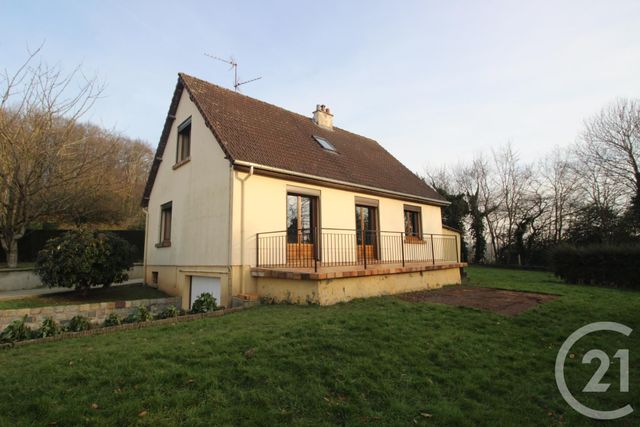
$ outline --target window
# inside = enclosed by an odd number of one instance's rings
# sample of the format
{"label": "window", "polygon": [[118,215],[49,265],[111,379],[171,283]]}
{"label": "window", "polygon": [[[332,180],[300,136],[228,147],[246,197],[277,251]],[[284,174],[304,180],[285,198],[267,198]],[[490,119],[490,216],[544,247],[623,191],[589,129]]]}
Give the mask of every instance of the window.
{"label": "window", "polygon": [[178,128],[177,152],[176,155],[176,164],[180,164],[190,159],[190,151],[191,129],[191,118],[187,118]]}
{"label": "window", "polygon": [[158,273],[157,271],[153,271],[152,274],[152,284],[157,285],[158,283]]}
{"label": "window", "polygon": [[316,220],[317,199],[311,196],[296,194],[287,194],[287,243],[314,243],[313,229],[318,226]]}
{"label": "window", "polygon": [[160,236],[160,240],[157,246],[160,247],[166,247],[171,245],[172,206],[172,201],[161,206],[161,213]]}
{"label": "window", "polygon": [[313,137],[318,143],[322,148],[328,151],[336,152],[337,151],[335,147],[326,139],[322,137],[314,135],[313,136]]}
{"label": "window", "polygon": [[407,240],[422,240],[421,214],[421,208],[416,206],[404,205],[404,212],[405,234]]}

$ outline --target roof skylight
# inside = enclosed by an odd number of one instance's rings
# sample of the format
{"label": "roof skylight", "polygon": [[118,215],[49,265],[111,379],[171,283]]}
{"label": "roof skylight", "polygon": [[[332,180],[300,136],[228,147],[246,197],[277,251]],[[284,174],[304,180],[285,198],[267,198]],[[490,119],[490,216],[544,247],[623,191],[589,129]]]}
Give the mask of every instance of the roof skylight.
{"label": "roof skylight", "polygon": [[326,139],[322,137],[315,135],[313,135],[313,137],[323,149],[330,151],[335,152],[337,151],[335,147]]}

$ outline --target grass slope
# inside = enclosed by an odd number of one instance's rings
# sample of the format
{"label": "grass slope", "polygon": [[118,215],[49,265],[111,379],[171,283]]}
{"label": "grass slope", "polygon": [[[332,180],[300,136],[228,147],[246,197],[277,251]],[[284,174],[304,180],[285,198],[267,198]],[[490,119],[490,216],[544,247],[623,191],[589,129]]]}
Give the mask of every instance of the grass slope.
{"label": "grass slope", "polygon": [[0,310],[5,309],[15,309],[62,305],[79,304],[114,301],[143,299],[162,298],[168,297],[165,293],[159,290],[140,284],[132,284],[128,285],[113,286],[106,288],[99,288],[91,289],[86,296],[77,291],[64,292],[24,298],[8,300],[0,300]]}
{"label": "grass slope", "polygon": [[[559,294],[563,297],[513,319],[472,309],[402,301],[393,297],[375,298],[327,307],[265,306],[224,317],[24,347],[0,352],[0,424],[5,425],[105,425],[274,425],[292,423],[299,425],[361,424],[392,425],[596,425],[570,409],[556,390],[553,369],[557,350],[566,337],[578,327],[597,320],[619,321],[637,329],[640,294],[597,288],[565,286],[546,273],[469,268],[471,281],[481,285]],[[566,363],[571,390],[581,390],[596,368],[579,363],[584,352],[596,345],[611,354],[620,346],[631,349],[631,393],[591,396],[577,391],[577,397],[602,409],[612,409],[629,401],[640,411],[640,372],[634,371],[640,354],[640,330],[626,338],[604,333],[584,339],[575,346],[575,357]],[[638,411],[613,425],[639,425]],[[605,378],[617,390],[617,364]]]}

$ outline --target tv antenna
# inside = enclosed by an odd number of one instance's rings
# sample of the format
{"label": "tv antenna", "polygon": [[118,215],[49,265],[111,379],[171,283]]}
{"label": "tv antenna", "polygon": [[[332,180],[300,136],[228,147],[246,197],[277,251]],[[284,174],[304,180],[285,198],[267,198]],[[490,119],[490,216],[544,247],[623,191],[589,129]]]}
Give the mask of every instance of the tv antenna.
{"label": "tv antenna", "polygon": [[238,71],[237,73],[238,64],[232,56],[229,60],[225,59],[205,53],[204,55],[211,58],[219,61],[224,62],[230,65],[234,72],[234,87],[235,91],[239,91],[239,87],[242,85],[258,80],[262,78],[262,76],[248,80],[242,82],[238,80]]}

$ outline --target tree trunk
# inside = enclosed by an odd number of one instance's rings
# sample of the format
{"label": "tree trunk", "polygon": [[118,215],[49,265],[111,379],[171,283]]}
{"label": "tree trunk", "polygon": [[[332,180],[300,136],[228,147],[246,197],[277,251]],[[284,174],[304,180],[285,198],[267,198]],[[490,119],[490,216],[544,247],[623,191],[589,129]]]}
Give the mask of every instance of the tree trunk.
{"label": "tree trunk", "polygon": [[18,264],[18,251],[17,240],[13,239],[5,245],[3,244],[4,251],[5,249],[7,266],[10,268],[16,268]]}
{"label": "tree trunk", "polygon": [[87,297],[89,293],[90,285],[85,281],[81,281],[76,287],[76,292],[77,292],[83,297]]}

